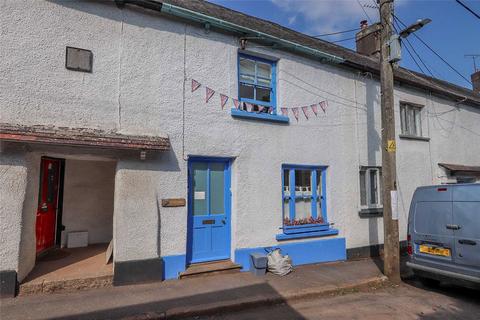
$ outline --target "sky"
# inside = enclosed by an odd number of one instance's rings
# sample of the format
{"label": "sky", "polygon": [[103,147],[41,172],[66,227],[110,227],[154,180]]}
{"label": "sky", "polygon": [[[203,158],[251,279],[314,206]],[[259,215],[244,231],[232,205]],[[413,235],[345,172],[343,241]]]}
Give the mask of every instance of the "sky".
{"label": "sky", "polygon": [[[474,71],[473,60],[464,55],[478,54],[476,70],[480,70],[480,20],[454,0],[395,0],[395,16],[407,26],[419,19],[429,18],[433,21],[415,34],[459,72],[463,76],[459,75],[444,63],[417,38],[413,35],[408,36],[408,41],[426,66],[426,68],[406,42],[402,47],[408,47],[425,74],[471,89],[470,76]],[[309,35],[320,35],[358,28],[361,20],[368,20],[373,23],[378,21],[378,9],[376,9],[376,0],[207,0],[214,3],[254,16],[280,24],[284,26]],[[355,31],[320,37],[328,41],[340,41],[336,44],[355,50],[355,40],[350,38],[355,37]],[[422,72],[404,48],[400,65],[415,71]],[[480,16],[480,0],[460,0],[475,12]]]}

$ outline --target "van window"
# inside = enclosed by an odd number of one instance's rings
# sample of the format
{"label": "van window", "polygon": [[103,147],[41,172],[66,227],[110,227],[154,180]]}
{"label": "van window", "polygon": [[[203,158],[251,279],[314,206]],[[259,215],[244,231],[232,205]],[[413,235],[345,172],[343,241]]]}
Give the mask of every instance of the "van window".
{"label": "van window", "polygon": [[461,234],[462,237],[474,239],[480,239],[480,202],[470,201],[472,202],[453,202],[454,218],[454,223],[461,226],[461,230],[456,233]]}
{"label": "van window", "polygon": [[450,202],[442,202],[418,202],[415,207],[414,226],[415,232],[420,234],[439,235],[447,235],[451,234],[451,230],[446,229],[446,225],[452,223],[452,207]]}

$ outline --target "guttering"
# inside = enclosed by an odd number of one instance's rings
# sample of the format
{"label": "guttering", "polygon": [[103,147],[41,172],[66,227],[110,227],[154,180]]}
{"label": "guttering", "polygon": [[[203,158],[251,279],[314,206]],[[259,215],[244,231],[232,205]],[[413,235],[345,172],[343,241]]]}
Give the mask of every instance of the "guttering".
{"label": "guttering", "polygon": [[346,61],[343,58],[287,40],[262,32],[207,15],[174,5],[150,0],[116,0],[117,5],[119,4],[123,5],[128,3],[140,6],[149,9],[155,10],[170,15],[218,28],[231,32],[242,33],[247,36],[251,37],[251,36],[266,40],[280,46],[280,47],[319,58],[322,61],[332,63],[342,63]]}
{"label": "guttering", "polygon": [[162,3],[161,12],[182,18],[213,26],[228,31],[245,33],[250,36],[258,37],[262,39],[267,40],[279,45],[284,48],[316,57],[331,63],[343,63],[345,59],[334,55],[286,40],[269,34],[245,27],[236,24],[187,9],[166,3]]}

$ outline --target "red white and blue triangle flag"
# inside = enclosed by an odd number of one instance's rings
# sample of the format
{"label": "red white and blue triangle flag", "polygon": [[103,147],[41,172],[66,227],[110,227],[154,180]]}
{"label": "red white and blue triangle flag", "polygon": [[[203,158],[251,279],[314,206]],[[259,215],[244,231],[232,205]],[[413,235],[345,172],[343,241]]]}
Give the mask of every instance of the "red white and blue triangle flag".
{"label": "red white and blue triangle flag", "polygon": [[324,113],[326,112],[326,108],[328,107],[328,103],[325,99],[325,101],[321,101],[319,104]]}
{"label": "red white and blue triangle flag", "polygon": [[299,118],[299,109],[298,107],[294,107],[292,108],[291,108],[295,118],[296,118],[297,122]]}
{"label": "red white and blue triangle flag", "polygon": [[318,105],[316,104],[314,104],[310,106],[312,110],[316,117],[318,114]]}
{"label": "red white and blue triangle flag", "polygon": [[284,116],[288,116],[288,108],[280,108],[281,110],[282,115]]}
{"label": "red white and blue triangle flag", "polygon": [[224,107],[227,102],[229,98],[229,97],[223,94],[220,94],[221,108],[224,109]]}
{"label": "red white and blue triangle flag", "polygon": [[245,103],[246,107],[247,107],[247,111],[249,112],[253,111],[254,107],[253,104],[249,103]]}
{"label": "red white and blue triangle flag", "polygon": [[206,87],[206,103],[208,103],[208,102],[214,94],[215,92],[214,90],[208,87]]}
{"label": "red white and blue triangle flag", "polygon": [[239,109],[240,105],[240,101],[236,99],[234,99],[232,98],[234,105],[236,109]]}
{"label": "red white and blue triangle flag", "polygon": [[258,105],[258,112],[262,112],[264,110],[264,106],[262,106]]}
{"label": "red white and blue triangle flag", "polygon": [[199,82],[193,79],[192,78],[191,85],[191,92],[193,92],[198,89],[201,85]]}
{"label": "red white and blue triangle flag", "polygon": [[305,106],[301,107],[301,108],[304,114],[306,119],[308,120],[308,106]]}

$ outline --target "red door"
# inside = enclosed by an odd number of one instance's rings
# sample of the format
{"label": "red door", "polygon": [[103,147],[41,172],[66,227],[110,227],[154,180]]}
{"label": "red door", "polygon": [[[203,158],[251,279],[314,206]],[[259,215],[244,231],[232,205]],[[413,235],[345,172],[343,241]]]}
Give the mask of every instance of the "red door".
{"label": "red door", "polygon": [[60,160],[43,158],[42,157],[41,164],[39,202],[36,217],[36,250],[37,254],[42,252],[54,246],[55,242],[56,218],[58,199],[60,168]]}

